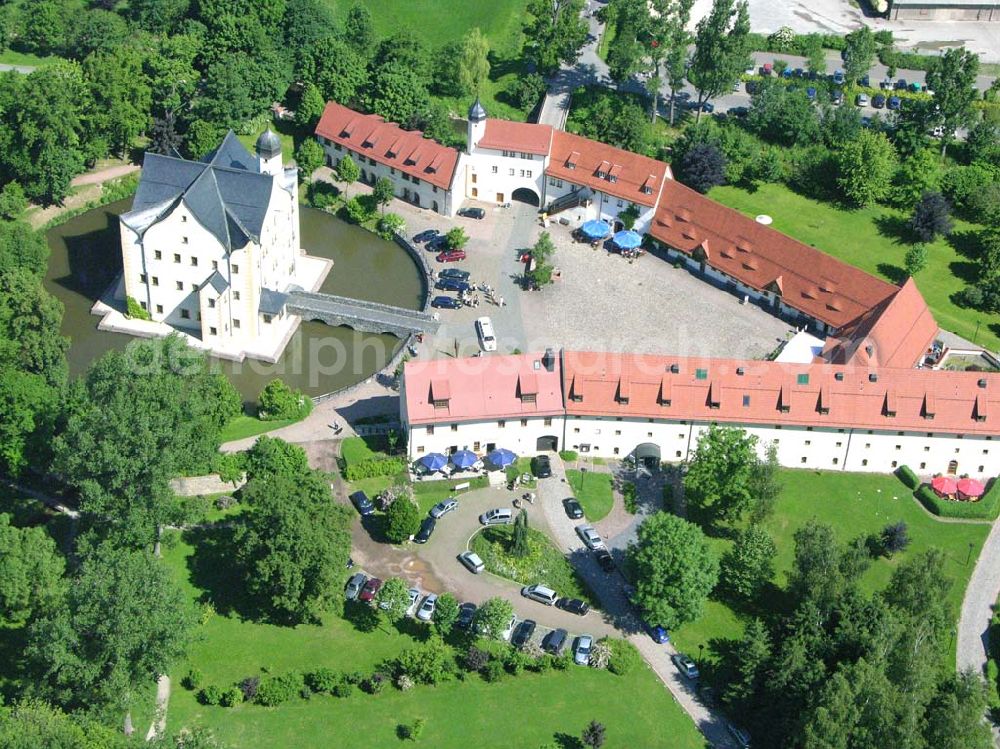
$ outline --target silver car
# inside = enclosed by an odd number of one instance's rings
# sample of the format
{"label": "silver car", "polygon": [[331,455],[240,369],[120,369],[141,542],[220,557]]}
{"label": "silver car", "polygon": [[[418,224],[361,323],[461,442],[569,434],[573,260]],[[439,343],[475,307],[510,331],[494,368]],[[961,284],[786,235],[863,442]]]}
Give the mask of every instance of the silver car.
{"label": "silver car", "polygon": [[416,618],[422,621],[429,621],[432,619],[436,606],[436,602],[439,597],[435,594],[429,594],[425,599],[417,611]]}
{"label": "silver car", "polygon": [[345,595],[348,600],[357,600],[358,597],[364,585],[367,581],[367,577],[362,573],[359,572],[354,574],[349,580],[346,586]]}
{"label": "silver car", "polygon": [[483,572],[485,568],[483,560],[475,553],[470,551],[466,551],[459,555],[459,560],[468,570],[474,574],[479,574]]}
{"label": "silver car", "polygon": [[578,535],[588,548],[592,550],[601,549],[605,548],[604,543],[600,536],[592,526],[586,525],[581,525],[576,527],[576,531]]}
{"label": "silver car", "polygon": [[454,499],[448,499],[438,503],[432,507],[429,514],[432,518],[437,519],[457,509],[458,507],[458,502]]}
{"label": "silver car", "polygon": [[573,653],[574,662],[578,665],[585,666],[589,665],[589,659],[593,643],[593,637],[587,634],[578,636],[574,642]]}

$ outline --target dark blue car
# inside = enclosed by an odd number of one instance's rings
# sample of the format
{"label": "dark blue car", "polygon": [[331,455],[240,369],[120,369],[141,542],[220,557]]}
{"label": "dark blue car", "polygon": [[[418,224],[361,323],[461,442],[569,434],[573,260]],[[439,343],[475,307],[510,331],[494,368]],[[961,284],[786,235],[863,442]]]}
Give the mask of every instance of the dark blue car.
{"label": "dark blue car", "polygon": [[431,303],[431,306],[436,308],[451,309],[458,309],[462,306],[460,301],[452,297],[441,295],[434,297]]}
{"label": "dark blue car", "polygon": [[434,287],[439,290],[463,292],[470,290],[470,285],[466,282],[455,278],[445,277],[443,278],[439,278]]}
{"label": "dark blue car", "polygon": [[888,98],[887,105],[888,109],[893,110],[899,110],[901,105],[901,100],[898,96],[893,96]]}
{"label": "dark blue car", "polygon": [[352,494],[351,494],[349,498],[356,508],[360,515],[364,516],[371,515],[374,511],[374,505],[363,491],[358,491]]}
{"label": "dark blue car", "polygon": [[814,87],[808,87],[806,90],[806,94],[809,100],[812,101],[816,99],[817,89]]}
{"label": "dark blue car", "polygon": [[647,625],[647,630],[654,641],[658,644],[665,644],[670,642],[669,634],[665,628],[658,626]]}
{"label": "dark blue car", "polygon": [[432,240],[439,235],[439,231],[436,229],[429,229],[419,233],[412,238],[415,243],[421,243]]}

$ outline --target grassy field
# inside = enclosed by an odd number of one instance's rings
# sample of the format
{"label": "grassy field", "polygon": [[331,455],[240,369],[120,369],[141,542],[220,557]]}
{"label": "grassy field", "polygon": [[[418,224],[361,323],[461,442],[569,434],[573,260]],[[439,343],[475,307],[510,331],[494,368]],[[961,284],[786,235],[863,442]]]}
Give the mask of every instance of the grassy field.
{"label": "grassy field", "polygon": [[566,473],[567,479],[582,507],[587,519],[593,522],[599,521],[608,515],[612,509],[614,500],[611,483],[611,475],[606,473],[585,472],[575,469],[568,469]]}
{"label": "grassy field", "polygon": [[43,57],[27,53],[19,52],[9,49],[0,52],[0,64],[22,66],[40,67],[48,65],[61,59],[55,56]]}
{"label": "grassy field", "polygon": [[[774,228],[882,278],[897,282],[904,276],[903,261],[908,244],[901,239],[908,217],[895,209],[879,206],[854,210],[844,210],[832,205],[805,198],[778,184],[764,184],[755,192],[732,186],[717,187],[710,192],[711,198],[751,216],[766,214],[772,216]],[[1000,350],[1000,315],[985,314],[956,306],[951,297],[974,279],[975,269],[973,261],[957,249],[968,244],[973,225],[956,219],[954,233],[948,240],[940,239],[929,245],[928,266],[914,277],[940,327],[986,346],[992,350]]]}
{"label": "grassy field", "polygon": [[525,585],[540,583],[555,590],[560,596],[584,599],[593,605],[597,603],[570,563],[545,534],[530,527],[528,539],[529,555],[523,558],[512,557],[509,552],[513,530],[512,526],[497,526],[483,529],[472,538],[469,547],[480,556],[489,572]]}
{"label": "grassy field", "polygon": [[243,414],[234,418],[224,426],[220,435],[221,443],[247,438],[284,427],[297,422],[295,419],[263,421],[255,417]]}
{"label": "grassy field", "polygon": [[[207,619],[186,663],[175,668],[167,723],[171,730],[198,725],[210,726],[231,747],[322,749],[335,745],[343,749],[372,749],[398,745],[396,725],[423,717],[427,722],[420,744],[438,749],[476,747],[534,747],[554,739],[564,742],[577,735],[592,718],[607,725],[608,747],[642,747],[652,749],[693,749],[706,746],[692,723],[644,664],[624,678],[582,667],[543,675],[526,674],[489,685],[477,677],[431,687],[419,686],[405,693],[391,687],[377,697],[357,692],[344,700],[321,695],[270,709],[248,704],[234,708],[204,707],[179,682],[190,667],[197,667],[204,675],[203,683],[224,686],[267,669],[276,674],[293,670],[307,671],[322,666],[340,670],[368,670],[413,644],[420,629],[361,632],[340,615],[331,615],[319,626],[280,627],[248,621],[236,615],[215,614]],[[193,563],[194,549],[188,542],[174,540],[165,551],[165,559],[193,599],[229,595],[239,581],[221,576],[205,585],[199,564]]]}
{"label": "grassy field", "polygon": [[[862,587],[869,592],[880,590],[887,584],[893,571],[902,562],[934,545],[946,553],[946,571],[954,583],[947,600],[957,622],[965,588],[983,542],[989,531],[989,524],[943,523],[927,514],[900,481],[891,476],[828,472],[782,470],[780,476],[783,486],[775,511],[767,526],[777,546],[775,583],[783,587],[793,562],[795,531],[811,519],[830,525],[841,542],[877,532],[890,523],[901,520],[907,524],[911,541],[908,549],[890,559],[881,558],[874,561],[862,579]],[[696,654],[702,644],[708,657],[714,653],[713,640],[738,638],[743,632],[739,614],[717,601],[711,600],[702,619],[678,629],[672,636],[680,649]],[[711,542],[721,554],[732,542],[714,537]],[[953,641],[949,658],[954,660]]]}

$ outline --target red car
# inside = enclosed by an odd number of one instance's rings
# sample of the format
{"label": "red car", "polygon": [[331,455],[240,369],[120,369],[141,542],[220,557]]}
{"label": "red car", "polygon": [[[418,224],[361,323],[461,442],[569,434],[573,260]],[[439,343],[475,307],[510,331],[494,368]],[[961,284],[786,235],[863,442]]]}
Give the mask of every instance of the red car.
{"label": "red car", "polygon": [[466,259],[466,252],[463,250],[449,250],[442,252],[436,256],[436,260],[443,263],[448,262],[453,262]]}
{"label": "red car", "polygon": [[377,594],[383,583],[382,579],[371,577],[365,584],[359,596],[360,601],[371,603]]}

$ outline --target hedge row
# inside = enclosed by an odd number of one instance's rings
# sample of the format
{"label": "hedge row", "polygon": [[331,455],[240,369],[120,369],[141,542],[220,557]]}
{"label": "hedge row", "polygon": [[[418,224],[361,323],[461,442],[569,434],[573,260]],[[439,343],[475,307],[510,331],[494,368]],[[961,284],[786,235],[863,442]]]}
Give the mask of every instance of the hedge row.
{"label": "hedge row", "polygon": [[402,458],[386,458],[369,459],[348,465],[343,473],[346,480],[352,482],[368,478],[395,475],[405,471],[406,465]]}
{"label": "hedge row", "polygon": [[928,484],[921,485],[915,492],[916,498],[932,513],[937,516],[968,519],[978,519],[993,520],[997,518],[1000,507],[1000,481],[993,480],[983,497],[977,502],[967,502],[943,499],[938,496]]}
{"label": "hedge row", "polygon": [[933,56],[901,51],[888,47],[880,47],[877,53],[879,61],[888,67],[894,67],[898,69],[920,70],[926,72],[930,71],[936,66],[938,58]]}

